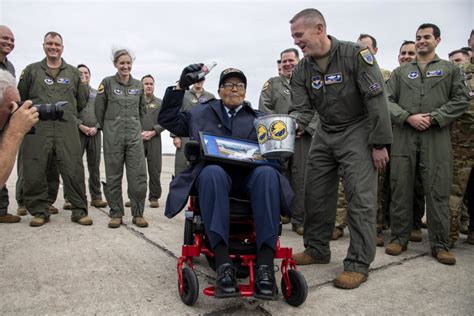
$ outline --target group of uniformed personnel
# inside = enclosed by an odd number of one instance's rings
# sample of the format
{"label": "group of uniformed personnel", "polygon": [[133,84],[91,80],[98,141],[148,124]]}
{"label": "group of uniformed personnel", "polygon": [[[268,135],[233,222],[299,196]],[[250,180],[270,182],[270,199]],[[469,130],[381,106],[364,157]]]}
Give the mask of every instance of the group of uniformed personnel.
{"label": "group of uniformed personnel", "polygon": [[[362,33],[357,43],[341,41],[327,34],[324,16],[317,9],[305,9],[290,20],[292,37],[305,56],[301,61],[297,49],[286,49],[279,55],[279,75],[264,82],[258,108],[268,114],[290,114],[297,122],[295,154],[285,165],[285,172],[295,192],[291,218],[292,229],[303,237],[305,250],[293,256],[297,264],[327,264],[331,257],[329,241],[342,236],[345,225],[349,226],[350,242],[342,273],[333,281],[337,287],[349,289],[357,287],[367,280],[369,267],[375,256],[375,245],[385,245],[380,233],[386,224],[390,224],[391,238],[384,251],[390,255],[398,255],[407,250],[408,241],[421,241],[421,219],[426,205],[427,227],[433,256],[442,264],[454,264],[456,260],[450,251],[457,241],[466,203],[474,194],[465,192],[474,161],[472,136],[474,123],[473,84],[474,58],[459,67],[436,56],[435,50],[440,40],[440,30],[435,24],[423,24],[417,29],[415,42],[405,41],[400,48],[399,67],[391,73],[379,67],[374,56],[377,52],[375,37]],[[59,184],[59,174],[63,177],[65,196],[71,205],[71,221],[90,226],[93,220],[88,216],[82,156],[85,149],[88,153],[90,204],[102,208],[107,202],[102,201],[98,171],[102,129],[106,175],[104,192],[110,208],[110,228],[121,226],[124,213],[121,184],[124,164],[127,172],[129,204],[135,225],[147,228],[148,223],[143,216],[147,188],[146,161],[150,180],[149,206],[157,208],[161,192],[161,133],[164,129],[157,123],[162,100],[153,96],[154,78],[149,74],[139,81],[130,76],[134,57],[128,50],[116,50],[113,61],[118,73],[103,80],[97,91],[89,86],[90,71],[86,65],[71,67],[61,57],[63,46],[61,34],[49,31],[44,38],[45,60],[28,66],[22,73],[18,86],[22,100],[30,99],[36,104],[66,101],[63,120],[38,122],[35,133],[26,137],[18,158],[17,196],[20,213],[27,209],[33,216],[30,226],[40,226],[49,221]],[[181,111],[188,111],[199,104],[215,99],[214,95],[204,90],[202,80],[184,93]],[[175,137],[175,176],[188,168],[183,152],[187,138]],[[474,243],[473,214],[469,219],[468,243]],[[0,66],[14,74],[14,68],[4,54]],[[8,204],[8,192],[3,188],[0,197],[0,208]],[[2,26],[0,32],[11,34],[10,30]],[[19,221],[11,216],[3,222]],[[469,44],[474,47],[474,30]],[[377,169],[381,175],[377,185]],[[390,160],[390,168],[383,172]],[[345,198],[340,194],[343,186]],[[347,208],[347,214],[339,212]]]}

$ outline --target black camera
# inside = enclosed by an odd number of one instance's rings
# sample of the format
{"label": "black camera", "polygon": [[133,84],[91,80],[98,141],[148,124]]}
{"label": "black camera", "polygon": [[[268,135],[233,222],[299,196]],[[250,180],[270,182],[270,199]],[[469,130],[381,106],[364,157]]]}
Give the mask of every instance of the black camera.
{"label": "black camera", "polygon": [[[51,104],[34,104],[31,106],[37,108],[37,110],[39,114],[39,119],[44,121],[49,120],[59,120],[63,118],[64,112],[63,107],[69,102],[65,101],[58,101],[58,102]],[[22,101],[23,102],[18,102],[18,106],[21,106],[25,103]]]}

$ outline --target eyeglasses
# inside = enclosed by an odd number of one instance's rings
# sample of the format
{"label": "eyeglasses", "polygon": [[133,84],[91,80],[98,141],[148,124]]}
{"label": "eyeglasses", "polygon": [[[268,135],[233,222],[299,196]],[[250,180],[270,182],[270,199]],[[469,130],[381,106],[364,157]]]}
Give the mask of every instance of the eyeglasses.
{"label": "eyeglasses", "polygon": [[235,83],[229,83],[229,82],[222,85],[223,88],[228,91],[232,91],[234,88],[235,87],[238,91],[242,91],[245,90],[245,84],[243,83],[239,83],[233,84]]}

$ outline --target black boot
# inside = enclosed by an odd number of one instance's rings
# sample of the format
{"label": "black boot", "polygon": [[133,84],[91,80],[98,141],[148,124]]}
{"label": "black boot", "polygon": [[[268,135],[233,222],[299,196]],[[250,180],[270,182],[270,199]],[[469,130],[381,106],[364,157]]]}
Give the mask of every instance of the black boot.
{"label": "black boot", "polygon": [[232,263],[226,263],[221,265],[217,269],[217,273],[216,284],[214,294],[215,298],[221,298],[236,297],[240,296],[239,289],[236,278],[236,270]]}
{"label": "black boot", "polygon": [[270,300],[276,300],[278,291],[275,279],[274,267],[267,265],[259,265],[256,270],[256,275],[254,287],[254,297],[256,298]]}

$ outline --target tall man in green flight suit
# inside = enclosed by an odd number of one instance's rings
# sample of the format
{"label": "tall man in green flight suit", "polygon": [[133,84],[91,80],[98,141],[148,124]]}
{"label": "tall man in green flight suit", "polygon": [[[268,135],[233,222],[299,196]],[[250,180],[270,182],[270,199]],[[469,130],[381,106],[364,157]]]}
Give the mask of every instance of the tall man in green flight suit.
{"label": "tall man in green flight suit", "polygon": [[329,244],[335,223],[338,181],[338,169],[342,165],[344,190],[348,199],[348,224],[350,232],[350,244],[344,263],[344,271],[333,280],[336,287],[347,289],[354,289],[367,280],[369,267],[375,256],[377,169],[384,168],[389,159],[386,146],[392,142],[392,132],[382,75],[374,57],[368,49],[351,42],[340,41],[326,33],[326,23],[321,13],[315,9],[305,9],[294,16],[291,21],[291,31],[295,44],[301,48],[305,56],[295,68],[291,82],[293,111],[289,113],[296,118],[300,134],[312,120],[316,111],[319,115],[319,119],[310,148],[306,169],[305,188],[304,251],[293,256],[297,264],[329,263],[331,254]]}
{"label": "tall man in green flight suit", "polygon": [[[268,114],[288,114],[291,102],[291,89],[290,82],[293,71],[299,60],[299,54],[297,50],[292,47],[281,52],[280,56],[281,72],[279,76],[271,78],[265,82],[260,95],[259,104],[259,110]],[[304,203],[304,181],[306,161],[314,130],[314,125],[310,124],[298,139],[296,139],[294,156],[290,158],[287,165],[285,174],[289,180],[295,195],[291,209],[291,214],[292,230],[296,232],[300,235],[303,235]],[[285,218],[281,218],[283,223]]]}
{"label": "tall man in green flight suit", "polygon": [[157,123],[158,119],[158,114],[161,108],[162,100],[154,96],[155,80],[151,75],[146,75],[141,80],[144,86],[144,90],[146,106],[146,113],[143,120],[142,131],[142,135],[149,176],[149,200],[151,208],[158,208],[159,206],[158,200],[161,196],[162,192],[161,181],[160,181],[162,166],[162,148],[161,133],[164,129]]}
{"label": "tall man in green flight suit", "polygon": [[[186,90],[183,101],[181,111],[187,111],[201,103],[203,103],[216,98],[213,94],[207,91],[203,88],[205,81],[205,76],[200,81],[192,85],[190,89]],[[184,150],[186,142],[190,139],[186,137],[176,137],[172,135],[173,139],[173,143],[176,148],[175,159],[175,176],[188,168],[188,164],[186,159],[184,155]]]}
{"label": "tall man in green flight suit", "polygon": [[48,159],[56,157],[59,170],[64,182],[65,194],[72,204],[71,220],[82,225],[92,225],[92,219],[88,217],[87,202],[85,194],[84,172],[81,147],[77,125],[77,114],[85,107],[87,99],[87,86],[81,82],[78,70],[64,61],[61,57],[64,47],[61,35],[55,32],[49,32],[45,35],[43,46],[46,58],[39,62],[28,65],[21,75],[18,87],[22,100],[30,100],[35,104],[54,103],[60,101],[69,102],[63,107],[64,115],[61,120],[51,121],[40,121],[36,126],[36,133],[25,137],[22,147],[23,188],[25,204],[28,210],[34,217],[30,222],[30,226],[37,227],[49,221],[48,184],[46,178]]}
{"label": "tall man in green flight suit", "polygon": [[393,123],[394,142],[391,148],[391,172],[390,179],[392,191],[391,212],[391,226],[392,240],[386,247],[386,254],[399,255],[406,250],[413,224],[413,197],[415,168],[419,165],[426,201],[426,210],[428,230],[432,255],[442,264],[455,264],[456,260],[448,248],[449,219],[449,200],[452,178],[453,158],[452,154],[450,128],[452,122],[463,114],[468,105],[468,90],[460,69],[456,65],[437,56],[435,50],[441,40],[439,28],[433,24],[421,24],[416,33],[416,44],[417,56],[415,60],[394,70],[388,82],[390,110]]}

